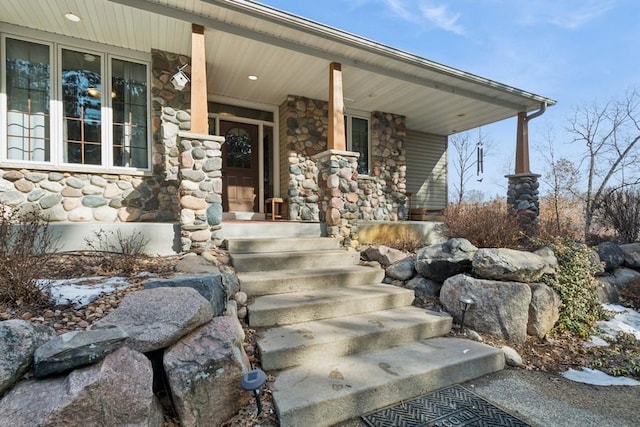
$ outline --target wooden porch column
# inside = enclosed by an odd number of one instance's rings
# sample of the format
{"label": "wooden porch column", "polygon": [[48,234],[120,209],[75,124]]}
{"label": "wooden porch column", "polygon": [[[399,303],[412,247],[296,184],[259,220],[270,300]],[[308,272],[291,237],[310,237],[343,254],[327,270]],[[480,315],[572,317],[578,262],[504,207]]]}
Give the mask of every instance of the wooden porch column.
{"label": "wooden porch column", "polygon": [[346,146],[344,120],[344,110],[343,89],[341,67],[341,63],[332,62],[330,66],[329,91],[329,119],[328,128],[329,132],[328,137],[328,150],[339,150],[346,151]]}
{"label": "wooden porch column", "polygon": [[530,171],[528,137],[528,122],[529,118],[526,112],[519,112],[517,118],[517,132],[516,151],[515,170],[515,174],[526,174],[530,173]]}
{"label": "wooden porch column", "polygon": [[208,126],[207,84],[206,73],[206,65],[205,44],[204,27],[196,24],[192,24],[191,83],[191,132],[205,135],[209,133]]}

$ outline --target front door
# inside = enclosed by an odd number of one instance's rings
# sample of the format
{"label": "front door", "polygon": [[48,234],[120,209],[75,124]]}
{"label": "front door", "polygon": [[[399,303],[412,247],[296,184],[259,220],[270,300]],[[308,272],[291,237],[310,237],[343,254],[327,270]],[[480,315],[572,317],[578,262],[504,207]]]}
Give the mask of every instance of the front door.
{"label": "front door", "polygon": [[224,121],[220,120],[220,135],[226,137],[223,146],[223,209],[228,212],[258,212],[258,170],[258,126],[249,124]]}

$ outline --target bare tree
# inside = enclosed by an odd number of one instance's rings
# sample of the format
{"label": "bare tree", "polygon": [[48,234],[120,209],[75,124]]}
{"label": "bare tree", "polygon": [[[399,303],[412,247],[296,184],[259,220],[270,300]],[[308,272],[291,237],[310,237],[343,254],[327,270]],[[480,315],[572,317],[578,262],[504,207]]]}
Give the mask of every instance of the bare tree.
{"label": "bare tree", "polygon": [[452,149],[453,168],[455,173],[455,178],[453,184],[454,193],[452,198],[460,204],[464,199],[466,194],[467,186],[475,171],[477,179],[482,182],[483,163],[484,157],[491,154],[493,144],[482,136],[481,131],[478,129],[478,138],[473,138],[470,132],[463,133],[454,135],[449,138],[449,144]]}
{"label": "bare tree", "polygon": [[579,193],[578,185],[580,180],[580,172],[577,166],[570,160],[564,157],[557,158],[555,152],[555,143],[552,132],[550,129],[545,137],[546,143],[543,147],[539,147],[537,151],[547,164],[541,182],[548,190],[548,199],[550,200],[553,211],[553,219],[555,231],[559,233],[562,227],[563,222],[563,207],[567,201],[578,197]]}
{"label": "bare tree", "polygon": [[585,207],[585,221],[584,234],[586,240],[590,232],[594,216],[597,210],[598,202],[602,199],[605,189],[610,187],[621,188],[630,185],[634,185],[640,182],[637,167],[627,168],[638,160],[637,144],[640,139],[640,95],[637,90],[628,90],[623,98],[610,101],[603,106],[594,103],[576,108],[574,114],[569,120],[568,132],[573,136],[573,142],[583,144],[586,151],[581,163],[586,170],[586,191],[583,196]]}

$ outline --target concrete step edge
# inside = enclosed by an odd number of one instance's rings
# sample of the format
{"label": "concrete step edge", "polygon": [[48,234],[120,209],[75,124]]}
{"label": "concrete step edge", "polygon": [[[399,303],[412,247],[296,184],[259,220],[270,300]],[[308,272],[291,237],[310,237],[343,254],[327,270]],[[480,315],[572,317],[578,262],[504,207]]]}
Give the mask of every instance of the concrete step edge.
{"label": "concrete step edge", "polygon": [[410,306],[414,299],[414,291],[386,284],[375,283],[373,284],[347,286],[336,288],[327,288],[262,296],[256,298],[249,306],[249,324],[253,327],[261,327],[285,325],[361,313]]}
{"label": "concrete step edge", "polygon": [[461,383],[500,370],[504,368],[504,357],[501,350],[483,344],[460,338],[433,338],[379,351],[325,360],[293,368],[279,373],[273,386],[273,396],[281,427],[305,425],[328,426],[455,384]]}
{"label": "concrete step edge", "polygon": [[343,356],[360,352],[366,352],[399,345],[416,340],[446,335],[451,331],[452,319],[448,313],[437,313],[410,306],[377,311],[274,327],[261,331],[258,341],[263,369],[283,369],[317,359],[322,360],[328,355]]}

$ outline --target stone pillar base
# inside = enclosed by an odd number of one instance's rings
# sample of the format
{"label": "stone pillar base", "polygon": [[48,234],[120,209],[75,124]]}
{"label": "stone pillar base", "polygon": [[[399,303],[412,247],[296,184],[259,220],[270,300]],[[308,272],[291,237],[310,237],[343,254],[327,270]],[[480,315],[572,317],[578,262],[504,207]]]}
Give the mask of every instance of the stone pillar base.
{"label": "stone pillar base", "polygon": [[519,223],[522,229],[529,235],[534,235],[537,231],[539,212],[539,186],[538,179],[541,175],[529,173],[524,173],[504,176],[509,180],[507,199],[507,205],[518,217]]}
{"label": "stone pillar base", "polygon": [[327,236],[338,238],[343,246],[357,247],[359,245],[357,223],[359,208],[357,161],[360,153],[338,150],[328,150],[314,156],[313,159],[317,162],[319,173],[318,177],[320,218],[327,224]]}

